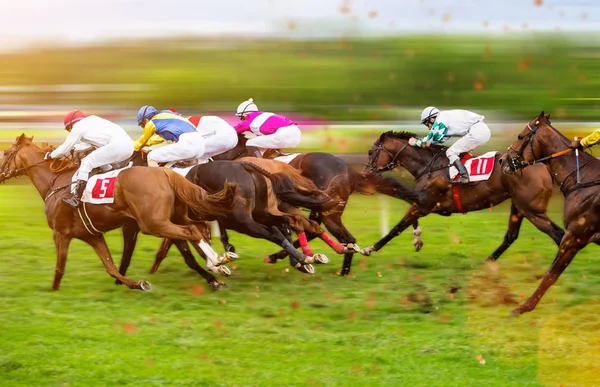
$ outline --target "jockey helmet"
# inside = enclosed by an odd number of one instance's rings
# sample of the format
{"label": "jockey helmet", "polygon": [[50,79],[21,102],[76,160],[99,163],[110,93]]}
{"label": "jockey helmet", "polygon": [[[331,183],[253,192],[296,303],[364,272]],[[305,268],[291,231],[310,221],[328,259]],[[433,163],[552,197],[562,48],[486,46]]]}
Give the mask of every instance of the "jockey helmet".
{"label": "jockey helmet", "polygon": [[145,105],[139,109],[137,116],[138,125],[140,125],[144,119],[149,119],[155,116],[158,112],[154,107],[149,105]]}
{"label": "jockey helmet", "polygon": [[80,110],[73,110],[67,114],[64,120],[64,125],[66,130],[71,130],[73,124],[81,120],[86,117]]}
{"label": "jockey helmet", "polygon": [[427,121],[431,118],[435,118],[439,114],[439,110],[435,107],[431,106],[429,106],[422,111],[421,116],[421,123],[426,124]]}
{"label": "jockey helmet", "polygon": [[246,114],[247,113],[254,112],[258,112],[258,109],[252,98],[248,100],[243,102],[238,106],[236,116],[242,116]]}

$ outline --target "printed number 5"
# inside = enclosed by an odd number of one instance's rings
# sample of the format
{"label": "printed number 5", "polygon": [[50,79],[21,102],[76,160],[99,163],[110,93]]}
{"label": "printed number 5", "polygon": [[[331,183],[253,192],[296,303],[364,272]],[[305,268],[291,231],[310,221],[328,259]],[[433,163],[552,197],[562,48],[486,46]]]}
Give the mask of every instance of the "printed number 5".
{"label": "printed number 5", "polygon": [[103,179],[100,188],[100,192],[98,196],[100,198],[105,198],[105,195],[106,197],[109,181],[109,179]]}

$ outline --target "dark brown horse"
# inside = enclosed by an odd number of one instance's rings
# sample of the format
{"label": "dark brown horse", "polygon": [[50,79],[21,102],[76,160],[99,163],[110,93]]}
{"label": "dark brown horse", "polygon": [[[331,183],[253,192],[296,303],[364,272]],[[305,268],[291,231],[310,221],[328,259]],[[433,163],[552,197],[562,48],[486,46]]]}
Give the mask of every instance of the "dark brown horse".
{"label": "dark brown horse", "polygon": [[563,219],[566,227],[566,232],[560,243],[559,249],[555,259],[544,276],[540,285],[525,303],[513,311],[511,315],[519,315],[533,310],[550,286],[554,284],[573,259],[577,252],[590,243],[600,243],[600,160],[585,152],[578,150],[579,157],[570,146],[572,142],[551,126],[548,116],[541,112],[533,121],[529,122],[501,160],[501,168],[504,173],[520,178],[528,171],[543,162],[547,164],[555,181],[559,186],[565,198]]}
{"label": "dark brown horse", "polygon": [[[231,211],[206,219],[218,221],[222,230],[230,229],[254,237],[268,240],[281,246],[290,254],[290,265],[305,273],[314,273],[313,263],[327,263],[327,257],[322,254],[314,254],[304,249],[304,254],[297,251],[288,240],[290,228],[300,234],[307,230],[314,233],[323,232],[317,224],[299,215],[285,213],[278,210],[279,201],[299,207],[304,207],[317,211],[325,211],[334,207],[340,202],[337,198],[331,198],[325,193],[317,189],[311,181],[300,175],[292,168],[284,164],[293,173],[271,173],[252,162],[222,161],[215,161],[195,166],[187,174],[185,178],[209,192],[218,192],[230,181],[238,186],[238,192]],[[166,255],[171,243],[167,240],[162,245],[156,257],[151,273],[155,272]],[[232,251],[228,243],[225,245],[227,250]],[[277,163],[271,160],[263,160],[269,163]],[[256,159],[250,159],[256,161],[263,161]]]}
{"label": "dark brown horse", "polygon": [[[311,211],[309,219],[324,224],[327,229],[345,248],[344,259],[341,274],[345,275],[349,274],[354,253],[360,250],[356,244],[356,240],[343,224],[342,216],[350,196],[354,192],[369,194],[378,192],[404,200],[410,203],[422,202],[426,199],[419,193],[403,186],[393,179],[371,174],[366,175],[358,173],[340,158],[330,154],[321,152],[311,152],[313,153],[302,154],[293,159],[289,164],[298,170],[304,176],[312,180],[319,189],[329,192],[334,192],[337,197],[341,199],[340,204],[333,209],[325,212]],[[238,135],[238,144],[234,149],[214,157],[215,160],[230,160],[242,158],[248,156],[246,145],[247,139],[242,135]],[[284,250],[269,256],[265,261],[273,263],[289,254]],[[306,233],[309,241],[319,235]],[[300,242],[295,240],[294,247],[300,247]],[[329,241],[328,244],[332,245],[334,241]]]}
{"label": "dark brown horse", "polygon": [[379,173],[401,166],[408,170],[416,179],[416,188],[427,192],[429,203],[425,206],[411,206],[401,221],[384,237],[374,245],[363,250],[363,254],[369,255],[374,251],[378,251],[410,225],[418,227],[417,220],[430,213],[434,213],[447,216],[456,213],[476,211],[496,205],[508,199],[512,201],[508,227],[503,243],[489,256],[487,260],[495,260],[517,239],[524,216],[541,231],[550,236],[558,246],[565,232],[550,220],[547,214],[547,209],[552,193],[552,180],[546,167],[541,164],[530,168],[515,176],[508,176],[502,173],[498,163],[494,163],[494,168],[489,180],[457,187],[463,209],[457,208],[452,186],[444,175],[448,172],[448,161],[444,153],[447,148],[435,145],[425,148],[409,146],[407,141],[412,137],[417,137],[413,132],[384,132],[370,149],[367,170]]}
{"label": "dark brown horse", "polygon": [[[210,195],[174,172],[165,169],[133,167],[123,170],[117,177],[114,188],[114,204],[91,205],[85,204],[84,210],[97,230],[104,232],[117,228],[124,227],[125,250],[133,252],[131,242],[140,230],[144,233],[164,238],[199,242],[208,238],[189,216],[200,217],[220,214],[230,210],[235,196],[236,186],[229,185],[217,195]],[[33,139],[22,134],[4,153],[4,157],[0,164],[0,183],[9,178],[27,174],[45,202],[45,211],[49,225],[53,230],[57,253],[57,260],[53,289],[58,291],[64,271],[70,242],[74,238],[82,240],[94,248],[109,275],[133,289],[148,290],[152,287],[145,281],[134,281],[121,275],[115,266],[104,238],[102,234],[90,234],[78,215],[77,210],[63,203],[60,199],[68,193],[75,166],[56,173],[51,170],[51,162],[44,160],[44,154],[49,149],[42,149],[32,142]],[[219,284],[213,276],[205,272],[205,277],[210,284],[215,286]]]}

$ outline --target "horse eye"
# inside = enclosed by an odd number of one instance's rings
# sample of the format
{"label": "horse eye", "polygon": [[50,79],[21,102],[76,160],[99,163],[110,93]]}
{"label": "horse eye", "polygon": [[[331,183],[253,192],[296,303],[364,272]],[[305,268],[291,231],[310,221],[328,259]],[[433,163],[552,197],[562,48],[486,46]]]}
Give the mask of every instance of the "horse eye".
{"label": "horse eye", "polygon": [[522,140],[523,138],[523,136],[519,135],[518,136],[518,140]]}
{"label": "horse eye", "polygon": [[373,151],[371,150],[370,151],[369,149],[368,154],[370,157],[373,153]]}

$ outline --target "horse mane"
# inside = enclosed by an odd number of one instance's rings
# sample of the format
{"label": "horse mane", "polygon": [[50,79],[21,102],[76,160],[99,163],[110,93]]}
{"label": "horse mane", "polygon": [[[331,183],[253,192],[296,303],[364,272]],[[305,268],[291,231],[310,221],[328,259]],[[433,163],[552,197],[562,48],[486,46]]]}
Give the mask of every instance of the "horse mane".
{"label": "horse mane", "polygon": [[408,140],[413,137],[418,138],[417,134],[411,132],[405,131],[395,131],[391,130],[381,134],[380,139],[380,140],[384,140],[386,138],[394,138],[399,139]]}
{"label": "horse mane", "polygon": [[[411,138],[420,138],[416,133],[405,131],[395,131],[391,130],[381,134],[379,141],[382,142],[387,138],[391,138],[404,140],[408,140]],[[426,149],[432,152],[436,153],[439,151],[447,150],[447,146],[433,144],[428,147],[422,147],[417,149]]]}

